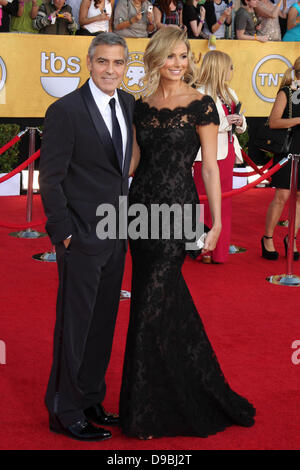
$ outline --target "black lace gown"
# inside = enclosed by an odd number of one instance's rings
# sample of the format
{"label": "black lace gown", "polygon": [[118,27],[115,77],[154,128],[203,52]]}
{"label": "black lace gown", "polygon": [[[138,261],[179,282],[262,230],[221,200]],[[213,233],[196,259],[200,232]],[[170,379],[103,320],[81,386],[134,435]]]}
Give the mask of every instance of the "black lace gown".
{"label": "black lace gown", "polygon": [[[232,390],[226,382],[183,277],[181,270],[186,254],[184,240],[175,239],[171,234],[171,240],[131,239],[132,269],[131,307],[120,398],[120,418],[122,431],[127,435],[136,437],[189,436],[206,437],[234,424],[249,426],[254,425],[255,410],[251,404]],[[163,109],[159,110],[140,100],[136,103],[135,120],[137,140],[141,150],[141,159],[130,189],[129,204],[141,203],[150,208],[150,204],[195,204],[199,202],[191,171],[192,166],[200,144],[196,126],[204,126],[210,123],[219,124],[218,114],[211,97],[205,96],[200,100],[195,100],[186,107],[179,107],[173,110]]]}

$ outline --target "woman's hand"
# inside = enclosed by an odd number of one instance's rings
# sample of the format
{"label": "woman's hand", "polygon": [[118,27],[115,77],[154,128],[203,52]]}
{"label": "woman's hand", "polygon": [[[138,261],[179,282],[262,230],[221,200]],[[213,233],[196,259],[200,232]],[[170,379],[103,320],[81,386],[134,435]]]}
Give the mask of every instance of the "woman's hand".
{"label": "woman's hand", "polygon": [[73,21],[72,15],[68,12],[64,12],[63,15],[64,18],[70,23],[74,22]]}
{"label": "woman's hand", "polygon": [[227,122],[228,120],[229,125],[238,125],[238,126],[242,125],[243,121],[242,116],[241,116],[237,114],[233,114],[226,116]]}
{"label": "woman's hand", "polygon": [[200,18],[203,22],[205,19],[206,11],[204,7],[202,5],[200,8]]}
{"label": "woman's hand", "polygon": [[256,39],[260,42],[264,43],[268,41],[268,36],[265,36],[257,35]]}
{"label": "woman's hand", "polygon": [[94,17],[92,17],[94,21],[106,21],[110,19],[110,15],[109,15],[106,13],[102,13],[98,15],[97,15]]}
{"label": "woman's hand", "polygon": [[147,21],[149,24],[153,24],[154,20],[154,17],[153,12],[149,12],[148,10],[147,15]]}
{"label": "woman's hand", "polygon": [[207,235],[205,239],[204,246],[202,250],[203,255],[204,254],[215,249],[217,242],[221,232],[221,226],[213,226],[211,230],[207,233]]}
{"label": "woman's hand", "polygon": [[142,18],[142,13],[140,13],[142,12],[138,13],[133,17],[135,23],[136,22],[137,22],[141,20]]}

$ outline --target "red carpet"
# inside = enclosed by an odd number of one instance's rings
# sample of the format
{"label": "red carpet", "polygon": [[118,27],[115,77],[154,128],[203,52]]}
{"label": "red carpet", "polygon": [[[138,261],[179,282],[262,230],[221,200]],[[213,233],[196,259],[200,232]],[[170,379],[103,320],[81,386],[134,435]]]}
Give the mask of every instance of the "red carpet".
{"label": "red carpet", "polygon": [[[265,279],[267,275],[284,273],[286,269],[282,239],[287,232],[286,228],[278,228],[275,239],[280,255],[278,262],[264,261],[260,256],[260,239],[264,231],[264,218],[267,206],[272,197],[273,189],[254,189],[233,198],[233,224],[232,243],[246,247],[247,253],[232,255],[226,265],[205,265],[188,259],[184,266],[184,274],[222,367],[224,373],[232,387],[251,401],[257,409],[256,425],[249,429],[234,426],[223,432],[205,439],[197,438],[170,438],[145,441],[124,437],[118,429],[113,430],[113,439],[100,443],[82,443],[48,432],[47,414],[43,401],[50,366],[55,310],[57,276],[55,263],[44,263],[32,259],[31,255],[50,250],[49,239],[26,240],[9,237],[10,229],[0,228],[1,258],[1,302],[0,339],[6,343],[6,364],[0,364],[0,449],[95,449],[120,450],[149,449],[153,450],[232,449],[298,449],[300,445],[300,365],[294,365],[291,360],[293,341],[300,339],[300,289],[270,285]],[[128,322],[129,299],[121,302],[108,377],[108,392],[105,405],[108,410],[117,411],[126,331]],[[25,220],[25,197],[1,197],[0,220],[15,223]],[[123,288],[130,290],[130,259],[128,255]],[[40,219],[42,215],[40,199],[35,197],[33,219]],[[294,273],[300,275],[300,262],[294,264]]]}

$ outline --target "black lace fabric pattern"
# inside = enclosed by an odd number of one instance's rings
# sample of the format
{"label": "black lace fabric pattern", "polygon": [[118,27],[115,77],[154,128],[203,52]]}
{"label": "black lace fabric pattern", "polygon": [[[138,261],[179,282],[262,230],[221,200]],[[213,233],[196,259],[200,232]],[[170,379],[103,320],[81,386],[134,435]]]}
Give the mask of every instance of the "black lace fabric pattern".
{"label": "black lace fabric pattern", "polygon": [[[255,409],[247,400],[233,391],[225,379],[182,274],[181,270],[186,254],[184,242],[171,236],[171,240],[157,239],[131,239],[132,269],[131,307],[120,398],[120,417],[122,430],[126,435],[134,437],[191,436],[207,437],[231,425],[252,426],[254,422]],[[199,202],[191,171],[192,166],[200,145],[196,127],[220,123],[214,101],[206,95],[201,99],[192,101],[186,108],[180,107],[173,109],[157,109],[140,100],[136,104],[134,121],[141,153],[141,161],[132,182],[129,195],[129,205],[138,203],[150,208],[151,204],[195,204]]]}

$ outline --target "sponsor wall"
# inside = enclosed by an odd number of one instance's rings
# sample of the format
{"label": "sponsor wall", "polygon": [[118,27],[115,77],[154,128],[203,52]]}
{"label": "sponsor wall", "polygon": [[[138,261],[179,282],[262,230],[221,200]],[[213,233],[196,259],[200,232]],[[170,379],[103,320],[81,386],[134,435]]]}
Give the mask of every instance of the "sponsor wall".
{"label": "sponsor wall", "polygon": [[[91,40],[86,37],[6,34],[1,32],[0,53],[0,117],[43,117],[48,106],[58,98],[72,91],[83,84],[88,77],[86,62],[87,50]],[[298,43],[268,43],[264,44],[254,41],[218,40],[216,45],[218,49],[228,53],[233,58],[234,70],[231,86],[237,92],[246,116],[265,116],[269,115],[276,94],[284,71],[292,64],[300,53]],[[144,75],[143,55],[148,39],[127,39],[130,57],[121,88],[133,94],[137,98],[146,90],[142,80]],[[191,40],[192,48],[198,61],[208,49],[207,40]]]}

